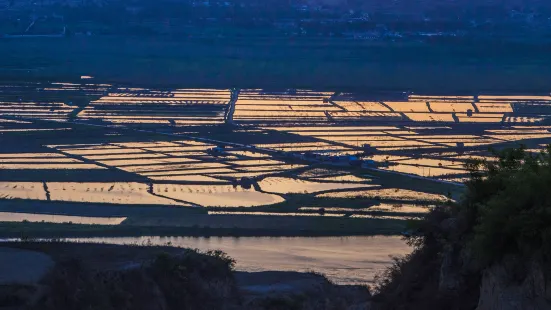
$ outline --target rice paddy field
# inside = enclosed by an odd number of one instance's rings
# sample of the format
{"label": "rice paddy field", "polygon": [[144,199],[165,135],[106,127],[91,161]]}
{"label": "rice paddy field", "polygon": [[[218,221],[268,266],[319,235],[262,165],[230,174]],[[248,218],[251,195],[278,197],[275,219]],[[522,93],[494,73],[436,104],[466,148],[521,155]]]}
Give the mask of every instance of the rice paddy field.
{"label": "rice paddy field", "polygon": [[[93,78],[79,83],[19,83],[0,85],[0,222],[73,223],[72,228],[91,224],[113,227],[166,227],[284,231],[299,234],[398,234],[404,229],[406,221],[417,218],[441,204],[460,199],[467,172],[464,165],[470,160],[490,158],[489,147],[498,149],[523,144],[531,151],[537,152],[551,142],[551,97],[542,93],[510,96],[499,94],[458,94],[442,95],[399,93],[360,94],[312,90],[212,89],[150,89],[95,83]],[[351,160],[363,159],[363,165],[350,165]]]}

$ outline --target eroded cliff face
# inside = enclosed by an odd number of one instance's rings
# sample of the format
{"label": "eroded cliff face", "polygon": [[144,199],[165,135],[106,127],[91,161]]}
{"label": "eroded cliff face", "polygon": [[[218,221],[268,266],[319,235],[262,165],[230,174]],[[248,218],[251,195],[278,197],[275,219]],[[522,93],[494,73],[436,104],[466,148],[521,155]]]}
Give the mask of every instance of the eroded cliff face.
{"label": "eroded cliff face", "polygon": [[527,265],[525,271],[524,278],[520,280],[514,278],[518,277],[515,265],[520,263],[513,258],[509,257],[502,262],[485,269],[483,272],[480,289],[480,296],[477,310],[530,310],[551,309],[551,282],[546,272],[540,259],[534,257],[531,261],[524,263]]}
{"label": "eroded cliff face", "polygon": [[409,309],[485,310],[538,310],[551,309],[551,265],[545,262],[541,253],[536,251],[523,258],[518,255],[507,255],[500,260],[488,266],[482,265],[481,260],[469,247],[467,239],[460,236],[464,233],[458,226],[458,221],[452,218],[448,218],[435,224],[434,239],[415,252],[398,266],[396,276],[385,290],[374,296],[374,309],[380,310]]}
{"label": "eroded cliff face", "polygon": [[480,289],[476,310],[536,310],[551,309],[551,272],[544,262],[540,253],[536,252],[528,258],[522,258],[517,255],[506,255],[502,260],[487,267],[482,268],[465,243],[456,236],[457,228],[456,219],[446,219],[440,225],[443,233],[440,241],[440,257],[438,287],[438,294],[445,295],[460,296],[469,290],[467,286],[477,285]]}
{"label": "eroded cliff face", "polygon": [[[465,243],[459,242],[457,238],[441,238],[440,243],[440,254],[438,288],[438,294],[445,295],[460,296],[466,292],[469,285],[477,285],[480,289],[476,310],[538,310],[551,309],[551,271],[538,252],[534,252],[531,256],[522,258],[518,255],[506,255],[502,260],[487,267],[482,268]],[[454,225],[449,225],[455,221],[449,219],[440,224],[447,236],[453,235]]]}

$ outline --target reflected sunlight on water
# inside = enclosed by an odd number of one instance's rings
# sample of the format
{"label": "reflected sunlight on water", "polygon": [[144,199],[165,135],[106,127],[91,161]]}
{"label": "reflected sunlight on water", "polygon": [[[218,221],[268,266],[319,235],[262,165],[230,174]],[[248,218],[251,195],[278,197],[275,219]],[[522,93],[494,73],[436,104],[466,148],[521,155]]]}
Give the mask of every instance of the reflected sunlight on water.
{"label": "reflected sunlight on water", "polygon": [[226,237],[197,238],[191,237],[142,237],[67,239],[72,241],[87,242],[100,242],[120,244],[141,244],[166,245],[169,241],[172,246],[195,248],[204,251],[218,248],[237,260],[237,269],[254,272],[271,270],[286,271],[316,271],[324,274],[337,283],[348,284],[371,283],[375,275],[380,272],[391,263],[391,256],[406,255],[413,250],[400,237],[378,236],[371,237],[242,237],[238,238]]}
{"label": "reflected sunlight on water", "polygon": [[60,215],[42,214],[22,213],[0,212],[0,222],[21,222],[25,221],[32,222],[61,223],[86,224],[109,225],[117,225],[122,223],[127,217],[95,217],[73,216]]}

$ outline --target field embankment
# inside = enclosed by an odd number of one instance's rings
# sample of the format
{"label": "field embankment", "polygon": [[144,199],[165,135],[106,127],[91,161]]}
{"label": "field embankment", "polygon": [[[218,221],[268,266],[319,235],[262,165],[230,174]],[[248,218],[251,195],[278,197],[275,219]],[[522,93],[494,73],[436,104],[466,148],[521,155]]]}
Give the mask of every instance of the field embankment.
{"label": "field embankment", "polygon": [[[143,219],[151,224],[141,225],[94,225],[63,223],[21,222],[0,222],[0,234],[5,238],[58,238],[81,237],[108,237],[131,236],[195,236],[199,237],[218,236],[318,236],[341,236],[398,235],[406,229],[408,220],[404,219],[364,219],[321,217],[269,216],[261,216],[233,215],[204,216],[206,225],[199,225],[195,221],[186,226],[166,225],[157,225],[155,218]],[[159,221],[171,221],[159,217]]]}

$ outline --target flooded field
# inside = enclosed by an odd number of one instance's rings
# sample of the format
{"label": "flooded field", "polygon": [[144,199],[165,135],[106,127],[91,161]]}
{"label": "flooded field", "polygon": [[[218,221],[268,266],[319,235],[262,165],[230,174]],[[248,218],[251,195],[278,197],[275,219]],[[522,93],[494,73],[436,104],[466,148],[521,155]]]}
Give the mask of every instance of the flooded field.
{"label": "flooded field", "polygon": [[83,224],[111,225],[118,225],[122,223],[126,218],[122,217],[95,217],[73,216],[54,215],[42,214],[16,213],[0,212],[0,218],[4,222],[21,222],[25,221],[30,222],[62,223]]}
{"label": "flooded field", "polygon": [[278,178],[274,177],[272,178],[267,178],[258,183],[260,186],[267,191],[281,194],[300,193],[306,193],[306,194],[318,192],[322,192],[336,190],[371,187],[375,185],[338,183],[326,182],[316,182],[301,180],[286,178]]}
{"label": "flooded field", "polygon": [[373,189],[365,190],[348,191],[344,191],[333,193],[326,193],[318,195],[321,197],[365,197],[381,199],[394,199],[404,201],[414,201],[425,200],[439,202],[445,202],[447,199],[447,197],[443,195],[439,195],[422,192],[396,188],[385,188],[383,189],[377,188]]}
{"label": "flooded field", "polygon": [[375,275],[383,270],[391,261],[391,256],[401,256],[411,252],[411,248],[399,237],[388,237],[376,236],[372,237],[312,238],[209,238],[165,237],[113,238],[73,239],[73,241],[90,242],[100,242],[120,244],[141,244],[164,245],[169,243],[173,246],[196,248],[203,251],[214,249],[221,249],[237,260],[237,270],[256,272],[270,270],[307,272],[312,271],[323,273],[330,279],[341,284],[371,284]]}
{"label": "flooded field", "polygon": [[[70,217],[87,216],[91,218],[114,215],[126,221],[105,223],[111,225],[193,226],[218,227],[279,227],[269,221],[270,216],[297,229],[303,226],[313,227],[313,221],[337,217],[344,228],[351,222],[378,219],[407,219],[418,216],[449,200],[460,200],[463,189],[461,183],[469,176],[464,164],[471,160],[490,158],[489,148],[501,148],[525,144],[530,151],[537,152],[551,142],[551,97],[544,94],[509,95],[503,94],[358,94],[312,90],[210,89],[148,89],[98,83],[88,79],[80,83],[14,83],[0,86],[0,136],[2,140],[0,161],[0,221],[32,220],[50,222],[96,223],[92,219],[79,221]],[[188,210],[200,210],[202,217],[188,218]]]}
{"label": "flooded field", "polygon": [[275,195],[254,191],[254,189],[245,189],[241,187],[234,187],[230,185],[211,185],[207,186],[197,185],[180,185],[160,184],[155,186],[156,191],[167,197],[179,200],[189,201],[201,206],[222,207],[249,207],[267,205],[278,203],[284,201],[282,197]]}

